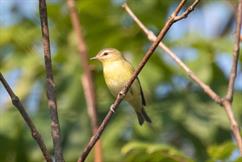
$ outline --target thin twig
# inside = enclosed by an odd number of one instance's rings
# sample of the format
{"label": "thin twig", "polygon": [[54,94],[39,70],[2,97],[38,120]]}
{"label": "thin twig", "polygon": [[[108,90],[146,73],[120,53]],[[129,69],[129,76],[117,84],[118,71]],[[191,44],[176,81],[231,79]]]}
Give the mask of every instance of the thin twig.
{"label": "thin twig", "polygon": [[[173,52],[163,43],[161,41],[159,44],[159,47],[163,49],[181,68],[185,71],[187,75],[203,89],[205,93],[211,97],[214,101],[221,105],[222,103],[222,99],[207,85],[199,78],[195,75],[191,69]],[[146,28],[142,22],[138,19],[126,3],[123,6],[123,7],[132,18],[144,32],[147,36],[149,40],[153,42],[157,39],[154,33]],[[197,5],[193,3],[193,7]],[[198,1],[195,2],[198,3]],[[189,8],[191,8],[190,6]],[[186,11],[188,11],[187,9]]]}
{"label": "thin twig", "polygon": [[56,162],[64,162],[64,161],[61,144],[61,139],[60,126],[58,118],[58,114],[56,98],[55,91],[55,86],[52,69],[51,56],[50,45],[49,34],[48,25],[47,14],[46,1],[44,0],[39,0],[39,8],[41,24],[42,37],[43,41],[44,55],[45,65],[46,75],[47,95],[48,101],[48,105],[50,109],[51,125],[51,133],[54,147],[55,159]]}
{"label": "thin twig", "polygon": [[15,94],[5,79],[1,72],[0,73],[0,80],[7,91],[11,99],[13,104],[17,109],[19,111],[25,122],[29,128],[31,132],[32,137],[33,137],[39,146],[41,150],[46,162],[52,162],[51,156],[48,151],[46,146],[42,138],[42,137],[32,121],[30,117],[27,112],[26,112],[24,107],[19,98]]}
{"label": "thin twig", "polygon": [[240,133],[240,129],[238,124],[236,120],[235,119],[234,114],[232,110],[232,105],[230,101],[226,100],[224,100],[223,103],[224,108],[227,116],[229,120],[231,129],[233,133],[234,137],[236,141],[236,143],[239,149],[240,154],[242,157],[242,141]]}
{"label": "thin twig", "polygon": [[240,37],[241,25],[242,13],[241,4],[242,2],[240,1],[237,12],[237,22],[236,29],[235,40],[233,54],[233,58],[231,71],[230,73],[228,86],[226,98],[227,99],[232,101],[233,100],[234,86],[235,81],[237,74],[237,68],[239,55],[240,47]]}
{"label": "thin twig", "polygon": [[[170,18],[174,20],[172,21],[175,21],[177,17],[177,16],[181,10],[182,8],[185,4],[187,0],[182,0],[178,5],[171,15]],[[125,3],[124,2],[124,4],[125,4]]]}
{"label": "thin twig", "polygon": [[187,8],[181,15],[177,16],[176,17],[175,21],[180,21],[178,20],[183,19],[187,17],[189,13],[193,11],[194,9],[198,4],[200,0],[195,0],[192,5]]}
{"label": "thin twig", "polygon": [[[88,62],[88,56],[87,49],[83,35],[82,35],[80,23],[78,14],[76,9],[74,0],[67,0],[67,4],[69,8],[70,12],[70,16],[73,28],[76,34],[77,44],[80,56],[81,64],[84,72],[82,78],[82,84],[84,89],[84,93],[87,105],[88,114],[91,121],[92,129],[93,134],[95,134],[98,128],[97,114],[96,109],[96,100],[94,88],[93,81],[90,68]],[[102,162],[102,152],[100,140],[97,145],[95,147],[95,162]]]}
{"label": "thin twig", "polygon": [[[194,82],[198,84],[210,98],[214,100],[215,102],[224,107],[226,113],[230,122],[231,128],[236,140],[236,142],[240,151],[240,152],[242,156],[242,142],[240,134],[239,127],[233,113],[231,109],[232,105],[232,99],[229,103],[229,100],[224,100],[218,95],[206,84],[195,75],[190,68],[177,57],[175,53],[174,53],[165,45],[161,42],[160,42],[159,46],[178,64]],[[123,7],[132,18],[144,32],[147,36],[149,40],[153,42],[156,40],[156,35],[155,37],[154,33],[147,29],[144,25],[134,14],[127,4],[124,4]],[[236,43],[238,43],[238,39],[239,35],[238,33],[236,35]],[[238,52],[239,54],[239,51],[237,51],[237,45],[234,46],[236,46],[234,51]],[[242,28],[237,26],[237,32],[238,32],[239,32],[238,28]],[[237,12],[241,14],[241,9]]]}
{"label": "thin twig", "polygon": [[89,153],[95,144],[96,142],[100,137],[110,120],[114,112],[118,107],[118,106],[123,99],[134,81],[145,65],[157,47],[162,39],[163,39],[165,35],[170,28],[175,22],[174,20],[175,20],[177,15],[181,9],[182,8],[181,4],[185,5],[184,4],[185,0],[182,0],[176,9],[171,15],[160,32],[158,36],[156,41],[152,43],[151,47],[149,48],[144,57],[138,66],[131,78],[127,84],[119,93],[116,98],[114,102],[110,107],[110,109],[107,115],[106,116],[98,129],[96,134],[91,138],[89,142],[85,148],[78,161],[79,162],[84,162]]}
{"label": "thin twig", "polygon": [[224,107],[227,115],[230,122],[231,128],[233,133],[236,140],[236,142],[240,151],[240,155],[242,156],[242,139],[240,134],[240,130],[238,125],[236,121],[232,110],[232,106],[234,91],[234,85],[237,74],[237,69],[239,56],[240,48],[240,33],[241,29],[242,13],[242,0],[240,0],[238,6],[236,19],[236,30],[234,47],[233,52],[233,58],[231,71],[230,73],[228,86],[227,93],[223,102]]}

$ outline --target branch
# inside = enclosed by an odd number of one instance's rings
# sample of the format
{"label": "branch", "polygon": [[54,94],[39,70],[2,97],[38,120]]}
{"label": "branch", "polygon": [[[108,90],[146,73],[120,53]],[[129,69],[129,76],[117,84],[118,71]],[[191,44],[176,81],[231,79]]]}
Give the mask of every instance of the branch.
{"label": "branch", "polygon": [[[181,59],[164,44],[161,41],[159,44],[159,47],[165,51],[182,69],[186,72],[188,76],[202,88],[206,94],[210,96],[214,101],[221,105],[222,103],[222,99],[207,85],[193,73],[193,72]],[[124,4],[123,7],[132,18],[138,25],[143,31],[147,36],[149,40],[153,42],[157,39],[154,33],[146,28],[142,22],[137,18],[127,4]],[[193,6],[197,5],[193,3]],[[199,2],[197,1],[196,1],[197,3]],[[190,6],[189,8],[191,8]],[[187,9],[186,11],[188,11]]]}
{"label": "branch", "polygon": [[232,105],[230,101],[226,100],[224,100],[223,103],[224,108],[227,116],[229,120],[231,129],[235,138],[236,142],[237,145],[241,156],[242,156],[242,140],[241,138],[239,125],[238,125],[236,120],[235,119],[234,114],[232,110]]}
{"label": "branch", "polygon": [[[236,142],[240,151],[241,156],[242,154],[242,142],[240,134],[239,127],[235,119],[233,112],[231,111],[231,107],[232,103],[227,100],[222,99],[220,96],[219,96],[207,85],[194,74],[190,68],[177,57],[175,53],[174,53],[166,46],[161,42],[160,42],[159,46],[181,67],[193,81],[199,85],[209,97],[215,101],[215,102],[224,107],[226,113],[230,122],[231,128],[236,140]],[[133,19],[144,32],[147,36],[149,40],[153,42],[156,40],[156,36],[144,26],[142,22],[137,18],[128,6],[129,5],[125,4],[123,6],[124,8]],[[238,41],[239,34],[236,34],[236,40]],[[241,8],[239,12],[241,15]],[[237,32],[238,30],[238,25],[237,27]],[[236,47],[235,49],[237,49],[237,44]],[[237,51],[238,53],[240,52],[238,51]]]}
{"label": "branch", "polygon": [[240,47],[240,35],[241,25],[242,13],[241,4],[242,2],[240,1],[237,12],[237,19],[235,39],[233,54],[233,58],[231,71],[230,73],[228,86],[226,98],[227,99],[232,101],[233,99],[234,87],[235,81],[237,74],[237,68],[239,55]]}
{"label": "branch", "polygon": [[187,17],[189,13],[193,11],[194,9],[198,4],[200,0],[195,0],[192,5],[187,8],[180,16],[176,16],[175,21],[178,21]]}
{"label": "branch", "polygon": [[[84,93],[87,105],[88,114],[91,121],[92,129],[92,133],[95,134],[98,128],[97,114],[96,109],[96,100],[94,88],[93,81],[90,68],[88,62],[88,56],[87,49],[83,35],[82,35],[80,23],[77,11],[76,12],[75,4],[74,0],[67,0],[67,4],[69,8],[70,12],[70,16],[72,24],[74,31],[76,34],[77,43],[80,56],[80,59],[82,67],[84,72],[82,78],[82,84],[84,89]],[[102,152],[100,140],[97,145],[95,147],[95,162],[102,162]]]}
{"label": "branch", "polygon": [[60,127],[58,117],[57,105],[56,101],[55,88],[55,84],[54,82],[52,69],[51,56],[50,46],[49,35],[48,25],[47,14],[46,1],[44,0],[39,0],[39,8],[41,24],[42,37],[43,41],[44,55],[45,65],[46,75],[47,95],[48,101],[48,105],[50,109],[51,125],[51,133],[54,146],[55,160],[57,162],[64,162],[64,160],[61,145],[61,138]]}
{"label": "branch", "polygon": [[0,80],[7,91],[11,99],[13,104],[17,109],[18,110],[25,121],[25,122],[29,128],[31,132],[32,137],[33,137],[39,146],[41,150],[46,162],[52,162],[52,161],[51,157],[43,140],[39,132],[35,126],[27,112],[26,112],[24,107],[20,100],[19,100],[18,96],[16,96],[7,82],[1,72],[0,73]]}
{"label": "branch", "polygon": [[108,113],[105,117],[103,121],[98,129],[96,134],[91,138],[89,142],[85,148],[78,161],[79,162],[84,162],[89,153],[95,144],[96,142],[100,137],[110,120],[113,114],[118,107],[120,103],[123,99],[134,81],[145,65],[157,47],[162,39],[163,39],[165,35],[170,28],[175,22],[175,19],[178,13],[181,9],[183,5],[184,5],[186,0],[182,0],[176,9],[169,18],[160,32],[155,42],[153,42],[151,46],[146,53],[144,57],[138,66],[131,78],[127,84],[119,93],[116,98],[114,102],[110,107],[110,109]]}
{"label": "branch", "polygon": [[236,29],[235,40],[233,52],[233,58],[231,71],[230,73],[228,87],[226,96],[223,103],[226,113],[230,122],[231,128],[233,133],[236,140],[236,142],[240,151],[240,155],[242,156],[242,139],[240,134],[240,130],[238,125],[235,119],[234,115],[232,111],[232,106],[234,91],[234,85],[237,74],[237,69],[239,56],[240,48],[240,32],[241,28],[242,12],[242,0],[240,0],[238,6],[237,12]]}
{"label": "branch", "polygon": [[[91,92],[90,89],[90,83],[92,84],[93,82],[89,82],[87,76],[82,76],[82,83],[84,88],[84,92],[87,104],[89,119],[90,117],[92,128],[92,132],[93,136],[97,131],[98,127],[97,117],[96,108],[96,104],[94,105],[92,105],[92,104],[95,99],[95,103],[96,102],[95,98],[90,97],[90,96],[94,91]],[[94,157],[94,162],[102,162],[103,160],[102,151],[102,147],[101,142],[99,139],[96,144],[94,150],[95,148]],[[95,106],[95,107],[91,107],[91,106]]]}

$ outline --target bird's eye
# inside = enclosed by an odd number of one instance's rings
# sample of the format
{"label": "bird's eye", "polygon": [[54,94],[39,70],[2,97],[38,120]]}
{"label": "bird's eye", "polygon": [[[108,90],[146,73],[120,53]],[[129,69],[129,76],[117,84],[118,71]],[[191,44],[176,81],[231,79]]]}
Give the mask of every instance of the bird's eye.
{"label": "bird's eye", "polygon": [[104,52],[103,55],[103,56],[107,56],[108,54],[108,52]]}

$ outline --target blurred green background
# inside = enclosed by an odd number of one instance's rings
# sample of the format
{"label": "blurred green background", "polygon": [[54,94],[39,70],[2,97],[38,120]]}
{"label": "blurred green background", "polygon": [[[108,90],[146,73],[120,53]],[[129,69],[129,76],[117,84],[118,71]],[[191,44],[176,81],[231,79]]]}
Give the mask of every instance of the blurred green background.
{"label": "blurred green background", "polygon": [[[105,162],[205,162],[237,162],[242,161],[233,139],[226,115],[221,107],[216,104],[195,84],[186,75],[161,49],[157,50],[139,76],[148,103],[146,109],[153,122],[151,127],[138,125],[135,114],[128,104],[123,102],[115,114],[101,138]],[[50,131],[50,122],[45,89],[45,76],[38,7],[38,0],[0,0],[0,70],[24,104],[42,135],[49,149],[53,152]],[[230,70],[235,28],[234,11],[237,0],[208,0],[203,2],[185,19],[175,24],[168,32],[164,41],[204,82],[208,84],[221,96],[226,95],[227,81]],[[76,161],[91,135],[91,127],[87,113],[85,100],[81,83],[82,69],[80,65],[80,59],[76,48],[75,37],[70,20],[68,9],[65,0],[47,0],[48,14],[54,74],[59,111],[59,118],[62,132],[64,156],[67,162]],[[122,51],[127,59],[136,67],[150,45],[145,35],[121,7],[123,0],[83,0],[76,1],[76,5],[88,49],[89,57],[94,56],[101,49],[107,47],[113,47]],[[8,95],[0,83],[0,162],[38,162],[43,161],[42,155],[20,115],[12,105]],[[175,0],[166,1],[158,0],[129,0],[128,3],[132,9],[147,27],[157,34],[169,15],[174,9],[179,1]],[[114,99],[107,89],[102,74],[101,66],[97,61],[90,62],[94,76],[98,107],[98,121],[101,122],[108,110]],[[242,71],[241,56],[238,71],[238,78],[236,82],[233,109],[238,122],[242,125]],[[92,153],[87,161],[93,161]]]}

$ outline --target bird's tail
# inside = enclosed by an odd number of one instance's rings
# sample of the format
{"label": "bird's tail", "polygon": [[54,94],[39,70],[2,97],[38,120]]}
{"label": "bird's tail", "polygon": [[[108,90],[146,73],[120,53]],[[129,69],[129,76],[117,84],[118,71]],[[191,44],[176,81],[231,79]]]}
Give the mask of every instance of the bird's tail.
{"label": "bird's tail", "polygon": [[142,125],[144,122],[145,121],[149,123],[151,123],[152,122],[150,118],[145,111],[143,107],[142,110],[140,112],[136,112],[137,114],[138,120],[140,125]]}

